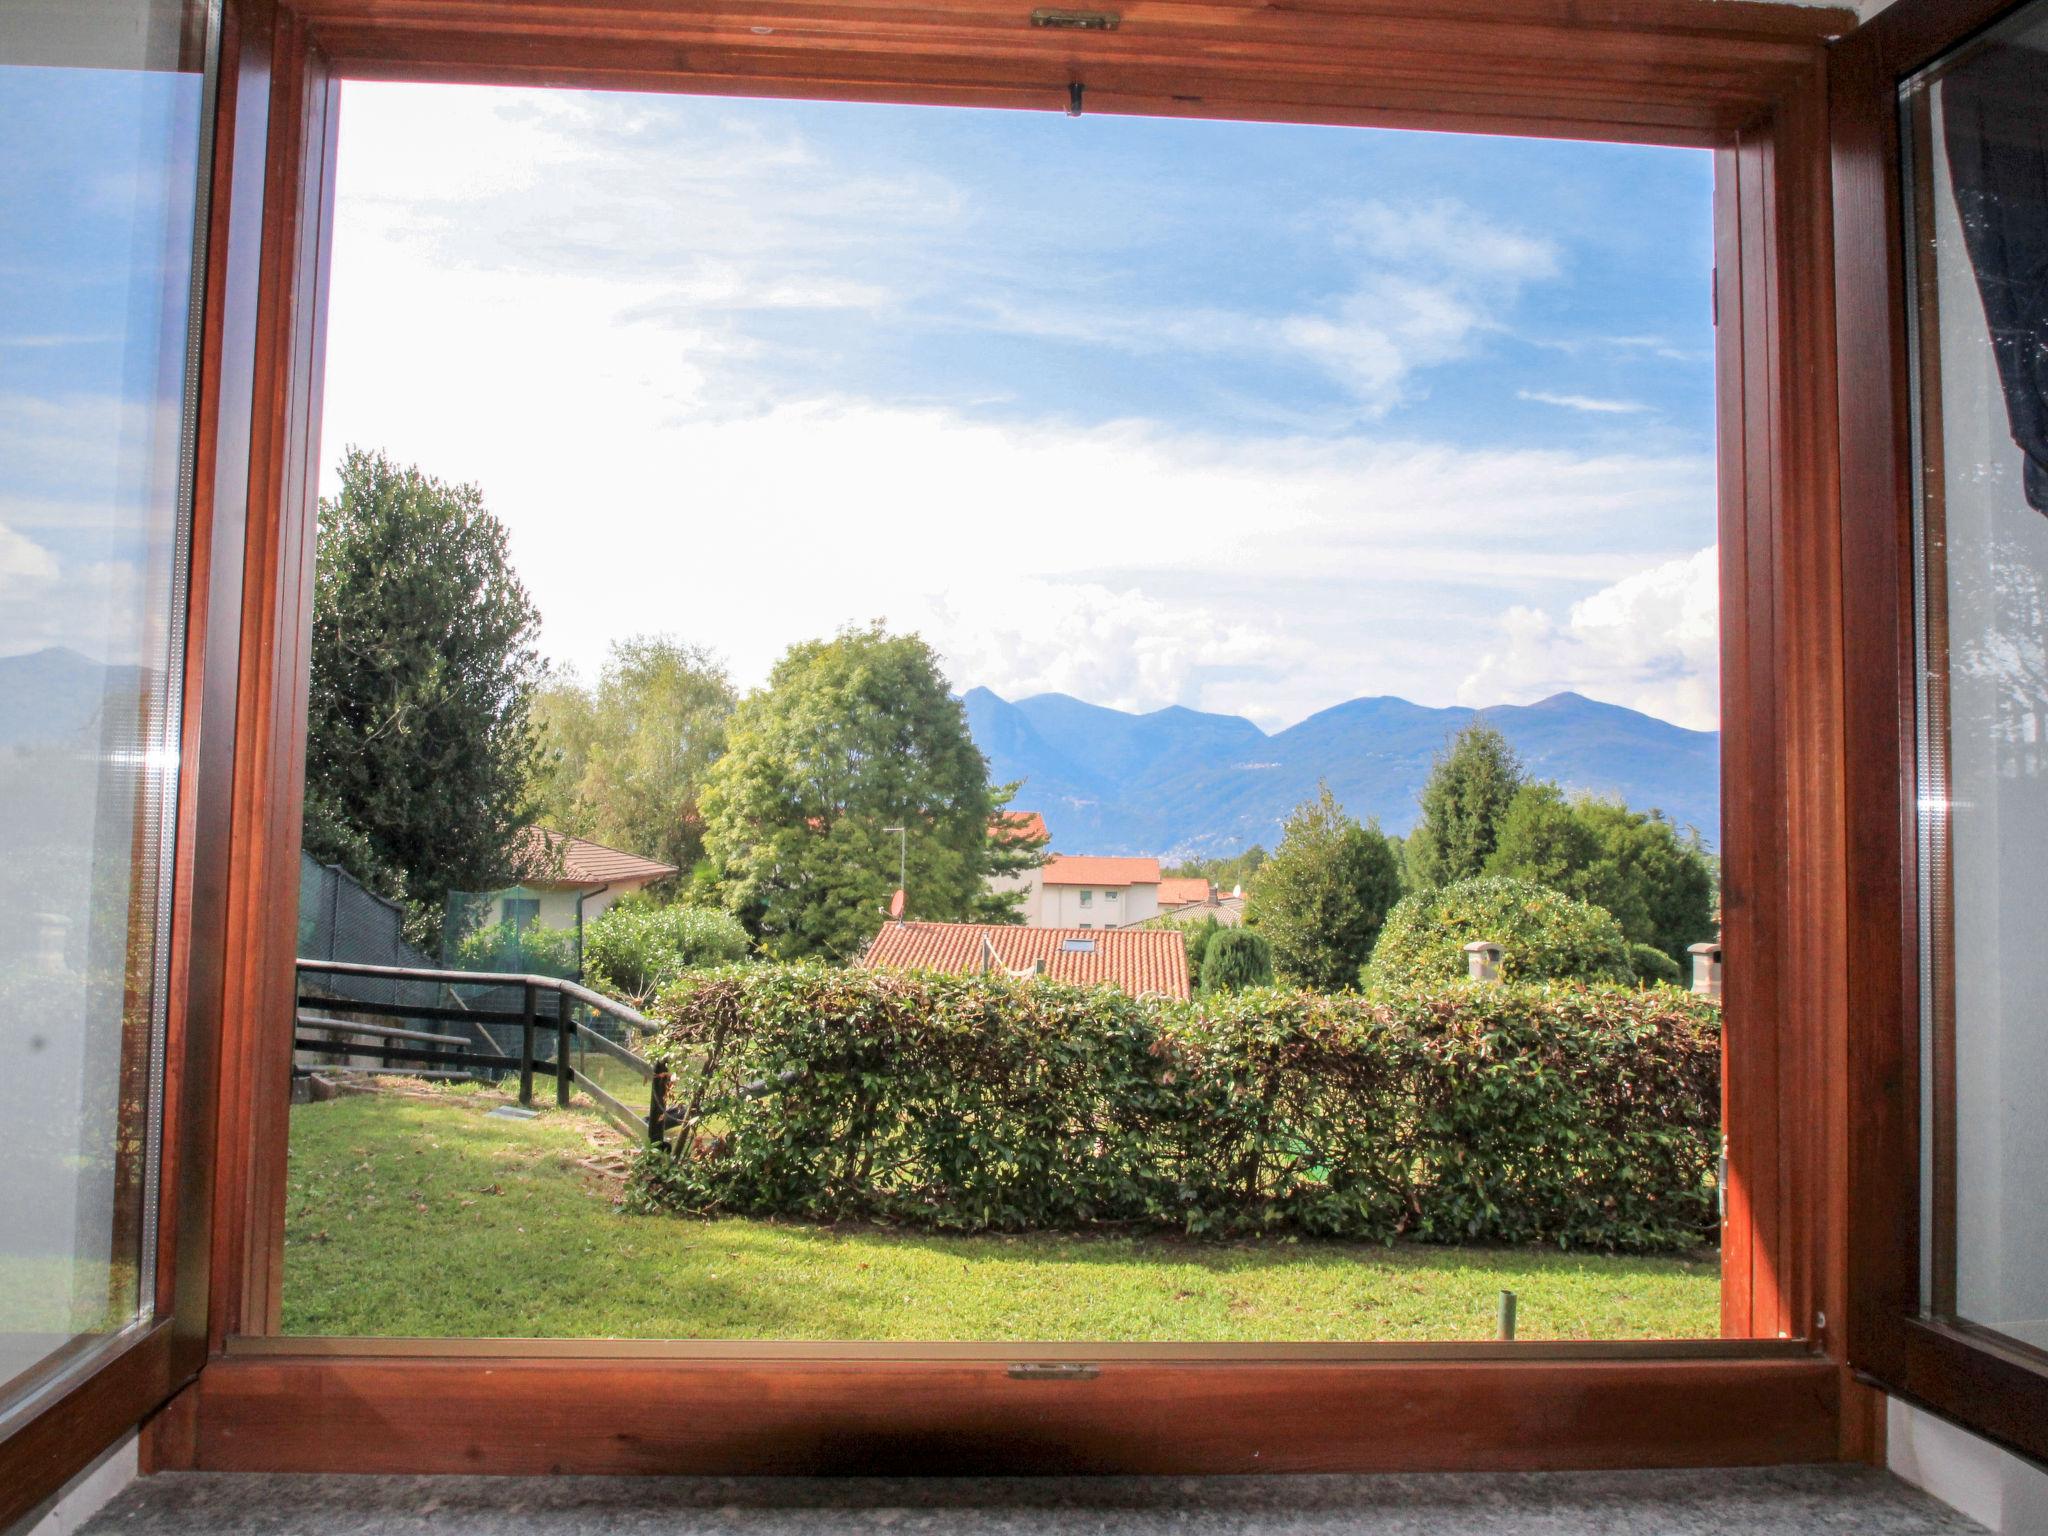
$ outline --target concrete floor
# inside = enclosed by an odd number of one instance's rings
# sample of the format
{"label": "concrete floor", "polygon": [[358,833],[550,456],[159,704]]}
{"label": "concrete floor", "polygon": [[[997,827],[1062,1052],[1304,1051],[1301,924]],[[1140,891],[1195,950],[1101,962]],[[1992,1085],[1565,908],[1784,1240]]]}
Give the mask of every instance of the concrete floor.
{"label": "concrete floor", "polygon": [[1846,1466],[1716,1471],[1343,1477],[877,1480],[392,1477],[171,1474],[138,1481],[83,1528],[80,1536],[159,1536],[200,1531],[225,1536],[362,1536],[390,1532],[433,1532],[437,1536],[686,1536],[821,1536],[841,1532],[943,1532],[961,1536],[1426,1536],[1877,1536],[1980,1532],[1982,1528],[1883,1472]]}

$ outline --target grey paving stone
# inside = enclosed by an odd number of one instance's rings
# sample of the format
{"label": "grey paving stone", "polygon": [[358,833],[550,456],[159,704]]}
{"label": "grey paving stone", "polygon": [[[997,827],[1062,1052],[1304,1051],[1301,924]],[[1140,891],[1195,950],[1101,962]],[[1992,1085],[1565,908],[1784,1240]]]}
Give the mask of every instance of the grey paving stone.
{"label": "grey paving stone", "polygon": [[137,1482],[82,1529],[81,1536],[159,1536],[200,1531],[227,1536],[373,1536],[430,1531],[445,1536],[828,1536],[838,1533],[944,1533],[948,1536],[1568,1536],[1929,1536],[1983,1529],[1887,1474],[1863,1467],[1813,1466],[1733,1470],[1534,1474],[1161,1478],[892,1479],[534,1478],[167,1474]]}

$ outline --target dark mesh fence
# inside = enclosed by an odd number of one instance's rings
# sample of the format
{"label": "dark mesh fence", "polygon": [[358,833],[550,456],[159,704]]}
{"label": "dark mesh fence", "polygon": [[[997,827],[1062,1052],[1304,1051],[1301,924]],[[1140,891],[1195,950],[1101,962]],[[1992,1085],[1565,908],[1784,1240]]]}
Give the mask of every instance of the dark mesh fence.
{"label": "dark mesh fence", "polygon": [[[371,891],[339,866],[323,865],[302,851],[298,935],[299,958],[428,970],[452,970],[501,975],[540,975],[579,980],[578,934],[530,925],[487,924],[493,904],[503,893],[450,893],[441,957],[429,956],[404,940],[401,907]],[[359,1010],[420,1008],[436,1010],[428,1019],[394,1012],[387,1022],[437,1033],[463,1036],[516,1060],[521,1054],[524,1031],[519,1022],[526,1002],[525,987],[509,982],[445,983],[358,977],[302,970],[298,983],[301,994],[353,1004],[346,1016],[360,1017]],[[573,1064],[632,1105],[645,1096],[645,1076],[579,1044]],[[572,1018],[636,1054],[646,1048],[637,1030],[601,1010],[572,1001]],[[557,993],[538,991],[535,1054],[539,1062],[552,1062],[557,1049],[556,1019]],[[501,1015],[497,1018],[463,1019],[462,1014]]]}
{"label": "dark mesh fence", "polygon": [[[302,958],[409,968],[436,968],[438,963],[406,942],[402,935],[402,908],[368,889],[339,866],[322,865],[302,851],[301,862],[297,955]],[[305,989],[363,1004],[396,1003],[434,1004],[441,989],[435,984],[317,974],[304,978]]]}
{"label": "dark mesh fence", "polygon": [[[429,970],[443,969],[442,962],[409,944],[402,935],[402,908],[372,891],[339,866],[321,864],[302,850],[297,951],[299,958]],[[452,986],[434,982],[359,977],[315,972],[300,972],[299,992],[365,1007],[427,1007],[477,1011],[520,1011],[523,1001],[521,988],[500,986]],[[455,1035],[471,1035],[516,1057],[520,1048],[520,1029],[450,1020],[426,1024],[393,1015],[392,1021]]]}

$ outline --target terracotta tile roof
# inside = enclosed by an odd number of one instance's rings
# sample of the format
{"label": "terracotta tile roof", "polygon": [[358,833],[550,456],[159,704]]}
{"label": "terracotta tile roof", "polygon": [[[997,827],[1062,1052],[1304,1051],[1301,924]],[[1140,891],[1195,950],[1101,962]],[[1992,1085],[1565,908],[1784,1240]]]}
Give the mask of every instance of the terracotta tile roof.
{"label": "terracotta tile roof", "polygon": [[1009,841],[1041,844],[1048,839],[1049,834],[1041,814],[1034,811],[1005,811],[998,814],[991,826],[991,834],[1003,834]]}
{"label": "terracotta tile roof", "polygon": [[1209,901],[1211,897],[1211,883],[1206,878],[1184,877],[1163,877],[1160,882],[1158,897],[1161,908]]}
{"label": "terracotta tile roof", "polygon": [[594,887],[629,882],[647,883],[679,873],[676,868],[588,840],[532,826],[522,833],[515,856],[531,884],[576,887]]}
{"label": "terracotta tile roof", "polygon": [[1054,855],[1043,868],[1041,880],[1044,885],[1117,887],[1159,883],[1161,879],[1159,860],[1152,858]]}
{"label": "terracotta tile roof", "polygon": [[1056,929],[930,922],[885,923],[859,962],[864,967],[974,974],[987,968],[982,945],[986,938],[1003,970],[1023,971],[1042,959],[1048,979],[1083,985],[1110,984],[1136,995],[1154,992],[1185,1000],[1190,994],[1185,936],[1173,929]]}

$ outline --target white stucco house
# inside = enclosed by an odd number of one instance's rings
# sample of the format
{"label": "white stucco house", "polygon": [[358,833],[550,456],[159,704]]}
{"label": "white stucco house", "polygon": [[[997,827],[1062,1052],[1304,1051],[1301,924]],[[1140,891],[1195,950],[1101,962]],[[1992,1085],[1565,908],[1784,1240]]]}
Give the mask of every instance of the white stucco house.
{"label": "white stucco house", "polygon": [[520,850],[520,865],[529,872],[517,885],[492,893],[484,921],[485,927],[509,922],[522,929],[530,925],[559,930],[575,930],[625,896],[678,873],[678,868],[580,838],[537,827],[526,830]]}
{"label": "white stucco house", "polygon": [[1002,881],[1003,888],[1024,890],[1023,925],[1036,928],[1109,929],[1128,927],[1160,914],[1160,867],[1157,858],[1052,855],[1041,868]]}

